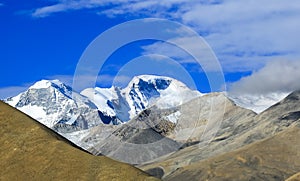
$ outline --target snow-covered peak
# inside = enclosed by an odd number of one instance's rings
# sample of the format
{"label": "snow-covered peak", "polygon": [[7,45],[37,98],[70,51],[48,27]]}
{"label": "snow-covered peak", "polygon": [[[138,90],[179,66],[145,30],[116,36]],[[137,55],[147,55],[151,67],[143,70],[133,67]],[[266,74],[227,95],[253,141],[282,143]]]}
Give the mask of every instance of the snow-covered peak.
{"label": "snow-covered peak", "polygon": [[[98,115],[98,110],[102,122],[106,124],[118,124],[121,122],[127,122],[141,112],[151,106],[156,105],[162,108],[169,108],[178,106],[202,94],[197,91],[189,89],[185,84],[175,79],[169,77],[150,75],[141,75],[133,78],[131,82],[123,89],[118,87],[104,88],[88,88],[84,90],[79,94],[72,91],[72,88],[57,80],[42,80],[37,82],[26,91],[14,97],[7,99],[6,102],[15,107],[30,115],[49,127],[52,127],[59,123],[68,124],[75,124],[76,120],[85,120],[81,117],[89,117],[87,112],[93,112],[94,118]],[[84,128],[93,126],[101,122],[94,119],[91,124],[89,120],[88,126],[83,126]]]}
{"label": "snow-covered peak", "polygon": [[247,109],[249,109],[257,113],[260,113],[267,109],[273,105],[280,101],[288,95],[290,93],[282,92],[272,92],[274,93],[262,94],[242,94],[236,95],[231,93],[227,94],[228,97],[234,101],[237,105]]}
{"label": "snow-covered peak", "polygon": [[157,80],[175,80],[175,79],[168,77],[164,76],[152,75],[137,75],[139,76],[134,76],[128,85],[130,85],[134,83],[138,83],[141,80],[154,83]]}
{"label": "snow-covered peak", "polygon": [[[89,100],[85,97],[77,93],[72,91],[71,87],[68,86],[58,80],[42,80],[37,82],[27,90],[14,97],[9,98],[5,100],[5,102],[36,119],[43,124],[51,128],[58,126],[73,125],[72,129],[86,129],[92,127],[101,123],[101,120],[98,114],[97,106],[96,106]],[[59,129],[63,129],[60,126]],[[67,129],[71,129],[70,127]]]}
{"label": "snow-covered peak", "polygon": [[167,94],[176,92],[178,93],[182,91],[187,91],[185,90],[191,91],[191,89],[189,88],[183,83],[173,78],[168,77],[164,76],[150,75],[140,75],[133,77],[133,78],[129,83],[127,87],[122,90],[122,92],[126,92],[128,94],[132,93],[137,91],[142,93],[147,98],[155,97],[161,93],[165,92]]}
{"label": "snow-covered peak", "polygon": [[89,98],[98,108],[98,109],[106,115],[109,116],[115,116],[115,113],[113,109],[112,103],[111,101],[118,98],[116,91],[117,88],[113,87],[109,88],[101,88],[97,87],[95,88],[88,88],[83,90],[80,94],[85,96]]}
{"label": "snow-covered peak", "polygon": [[56,79],[54,80],[41,80],[37,82],[29,88],[32,89],[36,89],[49,88],[50,86],[54,86],[61,87],[65,86],[64,83],[63,83],[60,81]]}
{"label": "snow-covered peak", "polygon": [[136,109],[136,113],[145,108],[153,105],[156,105],[162,108],[168,108],[177,106],[189,101],[194,98],[203,95],[199,91],[193,90],[189,88],[183,83],[173,78],[163,76],[149,75],[141,75],[133,78],[133,79],[123,91],[125,95],[128,95],[127,99],[130,103],[132,99],[134,101],[130,104],[134,104],[134,108]]}
{"label": "snow-covered peak", "polygon": [[49,89],[49,91],[53,92],[57,91],[55,92],[61,93],[68,97],[68,98],[72,99],[72,97],[79,97],[76,95],[78,94],[73,92],[71,87],[56,79],[54,80],[42,80],[35,83],[35,84],[30,87],[29,87],[28,91],[33,90]]}
{"label": "snow-covered peak", "polygon": [[[150,88],[152,87],[158,90],[164,90],[170,86],[170,84],[176,84],[177,87],[183,87],[188,89],[188,87],[184,84],[176,79],[164,76],[150,75],[139,75],[139,76],[132,77],[134,78],[128,83],[128,86],[124,89],[130,89],[133,87],[138,87],[142,89],[145,88]],[[144,87],[147,86],[149,87]]]}
{"label": "snow-covered peak", "polygon": [[161,106],[161,108],[169,108],[178,106],[184,103],[189,101],[194,98],[203,95],[199,92],[194,90],[189,89],[185,84],[175,79],[169,77],[152,75],[141,75],[139,76],[135,76],[124,89],[118,87],[106,88],[88,88],[81,92],[81,94],[89,98],[98,108],[103,113],[108,116],[114,116],[123,122],[125,122],[131,119],[145,109],[153,105]]}

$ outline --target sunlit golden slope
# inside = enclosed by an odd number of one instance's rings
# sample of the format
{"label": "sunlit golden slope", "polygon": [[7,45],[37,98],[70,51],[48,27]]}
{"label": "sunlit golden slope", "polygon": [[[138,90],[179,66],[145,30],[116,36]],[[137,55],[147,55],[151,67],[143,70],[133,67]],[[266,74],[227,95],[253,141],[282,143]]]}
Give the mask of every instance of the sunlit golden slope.
{"label": "sunlit golden slope", "polygon": [[296,174],[287,179],[286,181],[300,181],[300,172]]}
{"label": "sunlit golden slope", "polygon": [[24,114],[0,101],[0,175],[0,180],[102,180],[156,180],[140,170],[129,165],[112,160],[103,156],[94,156],[69,144],[72,144],[55,133]]}

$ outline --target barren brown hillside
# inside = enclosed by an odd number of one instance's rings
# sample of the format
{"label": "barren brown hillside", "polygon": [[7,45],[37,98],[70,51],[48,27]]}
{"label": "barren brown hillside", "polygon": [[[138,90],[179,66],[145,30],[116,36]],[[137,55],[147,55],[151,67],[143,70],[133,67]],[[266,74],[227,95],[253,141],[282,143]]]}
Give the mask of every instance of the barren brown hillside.
{"label": "barren brown hillside", "polygon": [[129,165],[112,160],[103,156],[94,156],[80,149],[70,145],[71,143],[44,126],[24,114],[0,101],[0,169],[0,180],[102,180],[156,180],[140,170]]}

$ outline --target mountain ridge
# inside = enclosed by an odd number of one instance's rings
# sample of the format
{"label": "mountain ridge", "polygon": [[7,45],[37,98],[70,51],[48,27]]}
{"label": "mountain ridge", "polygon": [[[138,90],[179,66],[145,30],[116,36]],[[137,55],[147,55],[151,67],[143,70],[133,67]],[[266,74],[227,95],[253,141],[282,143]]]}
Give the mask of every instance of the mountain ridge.
{"label": "mountain ridge", "polygon": [[[203,94],[199,93],[194,93],[183,84],[177,83],[174,79],[151,77],[146,75],[134,78],[128,86],[123,89],[115,87],[109,89],[95,88],[88,89],[93,94],[83,98],[88,99],[98,112],[101,123],[82,130],[72,130],[72,125],[77,120],[72,118],[60,124],[55,125],[54,129],[66,131],[62,134],[79,146],[96,155],[104,154],[118,160],[136,165],[144,170],[151,172],[155,170],[159,172],[160,177],[164,178],[180,169],[224,153],[230,152],[274,135],[296,125],[300,116],[300,91],[293,92],[284,99],[258,114],[251,110],[241,107],[224,92]],[[111,125],[113,117],[117,123],[122,123],[120,115],[131,119],[124,124]],[[35,90],[43,90],[50,88],[41,83]],[[98,107],[104,105],[107,112],[100,112]],[[96,95],[100,101],[91,101],[90,97]],[[183,98],[178,102],[168,99]],[[103,124],[106,118],[108,124]],[[29,100],[24,98],[23,102]]]}
{"label": "mountain ridge", "polygon": [[[7,98],[5,102],[27,114],[49,127],[60,133],[69,133],[82,130],[89,129],[98,125],[105,124],[111,124],[116,125],[128,121],[142,111],[154,103],[160,103],[161,106],[177,106],[193,98],[202,95],[197,91],[191,90],[182,83],[172,78],[160,76],[149,75],[135,76],[126,88],[122,89],[118,87],[104,88],[89,88],[84,90],[80,93],[74,92],[72,88],[57,80],[42,80],[37,82],[27,90],[14,97]],[[172,100],[174,95],[181,99]]]}
{"label": "mountain ridge", "polygon": [[0,150],[1,159],[0,166],[0,180],[77,180],[136,180],[158,180],[133,167],[102,156],[94,156],[70,145],[69,142],[56,133],[31,118],[25,114],[12,107],[0,101],[0,131],[1,135],[0,140],[1,145]]}
{"label": "mountain ridge", "polygon": [[[140,75],[132,78],[132,79],[125,88],[114,87],[108,88],[101,88],[97,87],[93,89],[89,88],[82,91],[81,94],[89,98],[94,104],[98,105],[99,110],[105,113],[110,116],[117,116],[122,122],[126,122],[134,117],[143,110],[154,105],[159,106],[163,108],[175,107],[189,101],[194,98],[202,95],[200,92],[189,89],[186,85],[179,81],[175,79],[169,77],[150,75]],[[108,105],[104,108],[103,105]],[[178,99],[173,99],[175,97]]]}
{"label": "mountain ridge", "polygon": [[[288,130],[293,127],[298,127],[300,119],[300,108],[299,104],[300,98],[300,91],[295,91],[281,101],[260,114],[251,113],[250,117],[241,119],[237,117],[238,119],[234,120],[232,115],[230,119],[222,121],[221,127],[212,141],[207,145],[205,147],[201,146],[201,142],[197,142],[177,151],[176,153],[157,159],[154,162],[138,166],[144,170],[150,170],[159,167],[164,169],[164,178],[167,178],[169,174],[175,173],[177,169],[188,167],[188,165],[202,163],[207,159],[231,152],[235,150],[240,149],[250,144],[254,144],[264,139],[267,139],[286,130]],[[300,142],[295,142],[295,146],[300,145]],[[284,156],[288,158],[288,154]],[[280,141],[284,143],[284,140]]]}

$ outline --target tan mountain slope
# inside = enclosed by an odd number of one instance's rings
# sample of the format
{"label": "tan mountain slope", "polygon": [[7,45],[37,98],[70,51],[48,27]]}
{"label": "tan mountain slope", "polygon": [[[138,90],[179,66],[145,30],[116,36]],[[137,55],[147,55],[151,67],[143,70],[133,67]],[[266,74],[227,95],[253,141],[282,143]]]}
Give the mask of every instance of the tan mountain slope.
{"label": "tan mountain slope", "polygon": [[0,180],[102,180],[156,180],[140,170],[129,165],[112,160],[103,156],[94,156],[84,151],[70,145],[71,143],[44,126],[24,114],[0,101],[0,160]]}
{"label": "tan mountain slope", "polygon": [[[147,163],[143,165],[139,165],[138,167],[146,171],[152,170],[159,167],[163,169],[163,178],[177,169],[199,161],[237,149],[245,145],[243,141],[239,141],[240,136],[248,132],[256,123],[254,119],[256,115],[254,112],[237,106],[222,93],[211,93],[193,100],[181,106],[180,112],[181,112],[174,131],[174,132],[167,136],[179,142],[183,142],[182,148],[172,154],[166,155],[155,160],[151,163]],[[205,145],[205,140],[210,141]]]}
{"label": "tan mountain slope", "polygon": [[284,180],[296,173],[300,171],[300,129],[298,126],[294,126],[270,138],[246,146],[238,150],[231,152],[186,166],[179,169],[166,177],[165,180],[170,180],[174,181],[179,180],[257,180]]}
{"label": "tan mountain slope", "polygon": [[[283,100],[259,115],[256,115],[244,109],[235,106],[229,101],[222,101],[226,103],[225,108],[224,117],[218,118],[220,111],[213,112],[213,118],[217,120],[222,120],[220,128],[212,141],[208,145],[204,146],[197,144],[186,147],[170,155],[159,158],[152,163],[138,166],[143,170],[149,172],[156,168],[161,168],[164,174],[162,178],[165,178],[176,170],[194,163],[198,163],[203,160],[230,152],[247,145],[262,139],[269,138],[275,135],[279,132],[283,131],[298,124],[300,117],[300,108],[299,104],[300,100],[300,91],[295,91]],[[217,94],[212,98],[219,100],[223,100],[221,94]],[[223,104],[217,103],[221,101],[214,101],[218,107]],[[191,102],[189,105],[194,105],[195,109],[197,104]],[[204,106],[200,109],[206,108]],[[188,110],[192,110],[192,106],[191,108]],[[192,115],[191,113],[186,115]],[[203,96],[202,99],[206,97]]]}
{"label": "tan mountain slope", "polygon": [[300,181],[300,172],[292,176],[285,180],[288,181]]}

